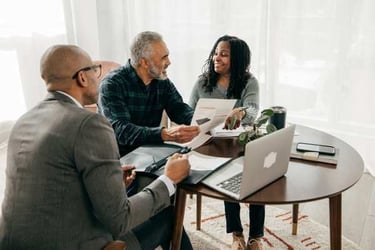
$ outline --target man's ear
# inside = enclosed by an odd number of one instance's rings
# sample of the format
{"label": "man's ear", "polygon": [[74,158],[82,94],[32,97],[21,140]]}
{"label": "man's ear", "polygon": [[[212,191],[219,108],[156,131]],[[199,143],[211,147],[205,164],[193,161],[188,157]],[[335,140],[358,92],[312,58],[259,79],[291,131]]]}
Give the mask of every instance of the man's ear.
{"label": "man's ear", "polygon": [[80,71],[77,76],[77,81],[76,81],[78,86],[81,87],[87,87],[88,85],[88,80],[85,74],[81,71]]}
{"label": "man's ear", "polygon": [[144,68],[148,68],[149,67],[149,63],[148,62],[145,58],[141,58],[140,61],[140,65]]}

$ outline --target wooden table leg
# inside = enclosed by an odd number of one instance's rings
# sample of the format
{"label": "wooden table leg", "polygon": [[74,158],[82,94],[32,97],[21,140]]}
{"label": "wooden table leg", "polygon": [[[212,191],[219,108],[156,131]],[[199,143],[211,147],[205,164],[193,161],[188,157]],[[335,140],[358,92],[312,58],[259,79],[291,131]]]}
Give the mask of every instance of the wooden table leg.
{"label": "wooden table leg", "polygon": [[175,194],[175,215],[173,229],[172,235],[171,248],[172,250],[176,250],[180,249],[182,232],[183,226],[184,217],[187,193],[182,189],[178,187]]}
{"label": "wooden table leg", "polygon": [[292,235],[297,235],[298,218],[298,216],[299,204],[297,203],[295,204],[293,204],[292,215]]}
{"label": "wooden table leg", "polygon": [[341,237],[342,231],[342,197],[341,193],[337,195],[329,198],[330,221],[330,249],[333,250],[341,250],[342,244],[342,235]]}
{"label": "wooden table leg", "polygon": [[201,194],[197,193],[196,196],[196,221],[197,219],[196,224],[196,230],[200,230],[201,228],[201,214],[202,202],[202,198]]}

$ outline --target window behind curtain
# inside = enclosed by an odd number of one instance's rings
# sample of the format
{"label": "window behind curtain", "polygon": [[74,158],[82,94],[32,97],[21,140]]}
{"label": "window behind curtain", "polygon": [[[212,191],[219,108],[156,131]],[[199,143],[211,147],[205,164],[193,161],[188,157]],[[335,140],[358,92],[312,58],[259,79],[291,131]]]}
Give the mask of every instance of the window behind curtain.
{"label": "window behind curtain", "polygon": [[45,93],[44,86],[39,75],[39,61],[42,54],[46,48],[55,43],[65,43],[66,39],[63,6],[61,1],[55,0],[0,0],[0,64],[1,80],[0,103],[1,108],[0,115],[0,123],[9,120],[15,120],[27,110],[33,106],[44,97]]}

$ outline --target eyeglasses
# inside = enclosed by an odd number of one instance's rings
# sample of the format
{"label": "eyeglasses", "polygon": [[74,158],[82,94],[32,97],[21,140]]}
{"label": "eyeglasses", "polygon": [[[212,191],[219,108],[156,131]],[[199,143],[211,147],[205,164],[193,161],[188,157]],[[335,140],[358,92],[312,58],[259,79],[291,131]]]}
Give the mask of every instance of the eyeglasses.
{"label": "eyeglasses", "polygon": [[101,75],[102,70],[102,66],[101,64],[98,64],[94,65],[87,67],[82,68],[77,71],[72,77],[72,79],[73,79],[77,78],[80,71],[88,71],[93,70],[97,78],[99,78]]}

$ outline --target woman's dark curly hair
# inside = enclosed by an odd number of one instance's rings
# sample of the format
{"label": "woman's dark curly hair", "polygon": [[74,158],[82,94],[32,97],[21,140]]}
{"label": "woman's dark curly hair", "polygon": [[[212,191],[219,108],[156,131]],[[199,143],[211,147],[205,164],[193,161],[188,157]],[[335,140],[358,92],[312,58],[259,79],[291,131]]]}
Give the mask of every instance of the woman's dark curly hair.
{"label": "woman's dark curly hair", "polygon": [[219,74],[215,72],[214,67],[213,57],[215,53],[216,48],[221,41],[228,42],[230,49],[230,80],[229,85],[227,91],[227,98],[233,98],[240,99],[242,91],[246,85],[248,79],[251,78],[251,73],[249,72],[249,68],[251,60],[251,52],[246,42],[234,36],[224,35],[217,40],[214,45],[210,53],[208,58],[203,66],[203,74],[200,76],[203,78],[204,82],[203,86],[206,92],[211,93],[216,85],[219,77]]}

